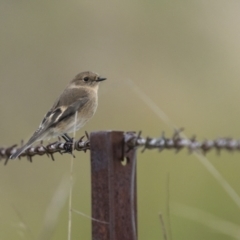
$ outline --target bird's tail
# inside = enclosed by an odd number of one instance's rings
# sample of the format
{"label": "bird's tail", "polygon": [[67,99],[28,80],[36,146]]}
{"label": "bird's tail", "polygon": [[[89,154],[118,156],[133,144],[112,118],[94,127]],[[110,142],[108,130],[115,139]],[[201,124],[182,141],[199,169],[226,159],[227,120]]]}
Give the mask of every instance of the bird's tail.
{"label": "bird's tail", "polygon": [[39,135],[35,133],[29,140],[27,143],[20,148],[14,153],[10,156],[10,159],[14,159],[18,157],[26,150],[35,142],[41,140]]}
{"label": "bird's tail", "polygon": [[10,156],[10,159],[15,159],[16,158],[27,149],[32,145],[30,144],[25,144],[25,145],[18,149],[15,153]]}

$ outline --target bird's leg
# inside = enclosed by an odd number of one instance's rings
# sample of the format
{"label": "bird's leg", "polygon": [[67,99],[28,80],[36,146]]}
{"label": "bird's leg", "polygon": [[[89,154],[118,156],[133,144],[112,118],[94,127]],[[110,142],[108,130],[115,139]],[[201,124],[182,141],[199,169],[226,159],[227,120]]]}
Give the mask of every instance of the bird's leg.
{"label": "bird's leg", "polygon": [[66,141],[65,146],[65,151],[63,152],[68,153],[72,154],[73,146],[73,140],[70,136],[69,138],[69,135],[65,133],[65,135],[64,133],[61,137]]}
{"label": "bird's leg", "polygon": [[69,135],[65,133],[65,134],[62,135],[62,138],[67,142],[71,142],[72,144],[73,140]]}

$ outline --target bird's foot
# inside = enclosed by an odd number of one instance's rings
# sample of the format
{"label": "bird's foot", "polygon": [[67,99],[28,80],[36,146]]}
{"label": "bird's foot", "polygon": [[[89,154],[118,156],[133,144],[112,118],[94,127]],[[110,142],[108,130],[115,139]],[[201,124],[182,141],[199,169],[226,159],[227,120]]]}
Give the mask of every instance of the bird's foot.
{"label": "bird's foot", "polygon": [[73,142],[65,142],[64,144],[64,148],[65,152],[73,153],[72,152],[73,148],[72,149],[73,145]]}
{"label": "bird's foot", "polygon": [[64,151],[63,149],[62,153],[67,153],[71,154],[75,159],[75,155],[73,153],[73,141],[71,142],[65,142],[64,145]]}
{"label": "bird's foot", "polygon": [[74,141],[73,143],[73,138],[69,137],[67,134],[63,134],[65,135],[62,135],[62,137],[66,142],[64,144],[64,151],[61,153],[68,153],[72,155],[74,158],[75,156],[73,154],[73,147]]}

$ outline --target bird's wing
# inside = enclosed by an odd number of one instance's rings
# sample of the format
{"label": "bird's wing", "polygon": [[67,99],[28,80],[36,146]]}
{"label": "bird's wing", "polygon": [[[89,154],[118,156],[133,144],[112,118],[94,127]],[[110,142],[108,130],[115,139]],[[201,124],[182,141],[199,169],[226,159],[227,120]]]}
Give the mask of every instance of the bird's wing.
{"label": "bird's wing", "polygon": [[52,108],[48,111],[36,132],[40,132],[50,127],[53,127],[68,117],[74,115],[77,110],[82,108],[89,100],[89,98],[88,94],[85,90],[77,89],[70,89],[71,91],[71,97],[69,97],[69,93],[67,92],[70,90],[65,90],[60,97],[58,101],[56,101]]}
{"label": "bird's wing", "polygon": [[76,112],[77,111],[83,108],[89,100],[89,97],[84,97],[80,99],[69,106],[63,111],[62,112],[59,116],[57,120],[57,122],[65,121],[63,120],[75,114]]}
{"label": "bird's wing", "polygon": [[53,127],[68,117],[75,114],[76,111],[84,106],[89,100],[88,94],[87,91],[84,91],[80,89],[71,89],[71,96],[69,99],[69,90],[65,90],[61,95],[59,99],[60,100],[57,100],[53,106],[47,113],[43,119],[39,127],[34,133],[27,143],[15,152],[10,158],[13,159],[18,157],[21,153],[27,149],[35,142],[39,140],[43,137],[46,132],[48,128]]}
{"label": "bird's wing", "polygon": [[[79,99],[70,105],[68,106],[64,106],[59,107],[53,111],[47,116],[47,114],[43,121],[42,126],[45,130],[47,128],[56,126],[59,123],[63,121],[67,118],[74,115],[76,111],[77,111],[83,107],[89,100],[89,98],[88,97],[84,97]],[[41,125],[40,126],[41,128]]]}

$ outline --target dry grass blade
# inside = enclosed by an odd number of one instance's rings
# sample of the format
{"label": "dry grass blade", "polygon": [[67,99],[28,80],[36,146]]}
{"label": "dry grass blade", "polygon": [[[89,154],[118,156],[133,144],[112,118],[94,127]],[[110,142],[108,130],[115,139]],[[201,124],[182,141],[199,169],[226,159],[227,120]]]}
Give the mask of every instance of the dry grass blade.
{"label": "dry grass blade", "polygon": [[[200,162],[210,173],[218,182],[239,208],[240,208],[240,198],[238,194],[236,192],[217,170],[209,161],[209,160],[200,153],[195,151],[194,154]],[[131,86],[133,90],[145,103],[149,108],[155,112],[158,117],[166,123],[169,127],[176,129],[180,129],[175,124],[170,121],[170,120],[167,116],[156,103],[139,88],[133,81],[129,80],[127,83]],[[185,138],[188,138],[182,133],[178,133]]]}
{"label": "dry grass blade", "polygon": [[166,228],[164,222],[163,216],[162,213],[159,213],[159,217],[162,229],[163,234],[163,238],[164,240],[168,240]]}
{"label": "dry grass blade", "polygon": [[69,182],[67,177],[63,178],[59,185],[55,191],[47,209],[46,210],[45,217],[42,230],[41,231],[38,238],[40,240],[46,240],[51,239],[53,233],[59,218],[59,215],[65,204],[69,195]]}
{"label": "dry grass blade", "polygon": [[173,207],[173,213],[178,216],[183,217],[190,220],[201,224],[213,230],[226,235],[229,237],[240,240],[240,226],[219,218],[213,215],[198,209],[180,204],[174,204]]}
{"label": "dry grass blade", "polygon": [[76,213],[85,217],[86,218],[90,219],[90,220],[105,224],[109,224],[109,222],[102,221],[95,218],[93,218],[89,216],[88,215],[81,212],[77,210],[73,209],[71,210]]}
{"label": "dry grass blade", "polygon": [[[71,155],[70,168],[70,184],[69,197],[68,214],[69,214],[68,219],[68,240],[71,240],[72,223],[72,198],[73,182],[73,171],[74,157],[75,156]],[[75,122],[74,127],[73,138],[73,142],[74,142],[76,134],[77,115],[77,113],[76,111],[74,122]],[[72,152],[74,148],[74,143],[72,146]]]}

